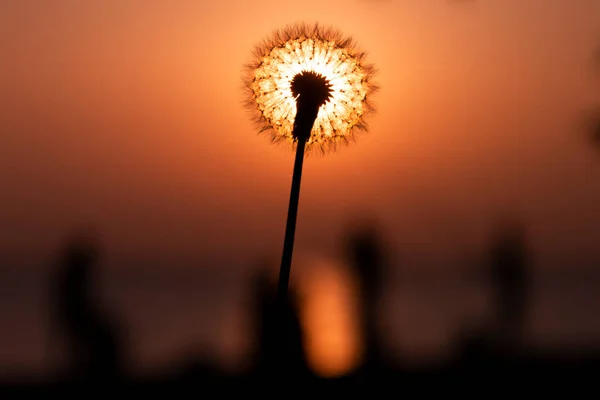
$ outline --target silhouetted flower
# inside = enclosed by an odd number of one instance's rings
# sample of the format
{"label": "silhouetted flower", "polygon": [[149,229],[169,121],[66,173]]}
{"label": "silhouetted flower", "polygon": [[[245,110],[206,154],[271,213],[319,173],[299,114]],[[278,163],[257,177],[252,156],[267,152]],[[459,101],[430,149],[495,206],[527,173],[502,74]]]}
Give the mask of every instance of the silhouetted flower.
{"label": "silhouetted flower", "polygon": [[351,38],[344,37],[332,28],[324,29],[317,24],[312,27],[302,24],[275,31],[272,36],[257,46],[254,52],[255,61],[247,66],[247,74],[244,84],[248,94],[248,106],[254,113],[261,132],[270,132],[274,141],[295,144],[293,133],[295,119],[297,111],[296,100],[299,95],[293,84],[297,77],[311,75],[314,83],[318,80],[324,81],[327,92],[322,94],[324,101],[320,107],[309,138],[306,144],[307,151],[316,147],[324,151],[334,149],[339,143],[347,143],[356,129],[366,130],[365,116],[373,111],[369,96],[378,88],[372,81],[375,70],[373,66],[365,63],[365,53],[359,51]]}

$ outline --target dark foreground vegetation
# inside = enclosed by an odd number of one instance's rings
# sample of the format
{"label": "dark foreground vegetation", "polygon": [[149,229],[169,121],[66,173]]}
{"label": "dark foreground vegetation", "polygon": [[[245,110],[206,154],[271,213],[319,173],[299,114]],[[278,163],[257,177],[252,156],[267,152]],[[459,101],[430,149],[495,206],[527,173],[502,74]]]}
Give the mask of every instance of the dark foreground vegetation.
{"label": "dark foreground vegetation", "polygon": [[257,329],[255,334],[258,339],[252,366],[240,374],[226,373],[205,360],[193,357],[175,362],[173,369],[154,376],[138,376],[125,369],[125,344],[109,313],[93,295],[92,282],[97,249],[92,241],[80,240],[71,241],[58,261],[56,278],[52,285],[53,319],[69,346],[70,371],[52,377],[0,376],[2,390],[35,390],[48,391],[76,389],[87,395],[94,394],[90,389],[105,390],[117,389],[182,391],[182,395],[205,393],[207,386],[216,385],[234,392],[263,385],[274,390],[287,383],[294,383],[287,389],[293,391],[315,385],[322,387],[345,387],[368,384],[402,385],[416,382],[413,378],[455,376],[475,385],[473,378],[507,383],[513,380],[542,381],[547,385],[570,379],[587,380],[592,384],[600,369],[600,348],[535,349],[526,347],[519,340],[527,312],[531,281],[526,238],[522,228],[516,224],[502,228],[489,249],[487,276],[494,294],[496,309],[490,324],[463,331],[456,338],[454,355],[445,360],[416,367],[389,358],[383,349],[374,326],[388,254],[380,238],[380,232],[372,227],[363,227],[348,234],[345,249],[348,263],[359,278],[361,286],[361,316],[365,355],[361,365],[346,376],[330,379],[316,377],[307,365],[301,327],[294,292],[290,294],[288,304],[282,305],[276,301],[275,287],[265,275],[259,275],[253,284],[253,313]]}

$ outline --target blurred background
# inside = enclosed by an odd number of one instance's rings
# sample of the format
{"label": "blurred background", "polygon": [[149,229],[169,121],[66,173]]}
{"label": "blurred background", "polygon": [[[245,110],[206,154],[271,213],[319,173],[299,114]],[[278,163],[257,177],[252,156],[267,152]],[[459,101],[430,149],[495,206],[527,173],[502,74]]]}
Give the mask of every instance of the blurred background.
{"label": "blurred background", "polygon": [[96,2],[26,0],[2,2],[0,12],[0,380],[10,382],[13,377],[51,377],[86,370],[160,376],[199,363],[234,376],[256,370],[269,346],[268,295],[260,276],[276,279],[281,254],[294,154],[257,134],[243,105],[242,74],[254,46],[275,29],[300,21],[328,24],[355,38],[378,69],[377,114],[368,120],[370,130],[333,155],[311,156],[305,161],[291,280],[299,300],[295,306],[297,357],[311,374],[323,377],[347,376],[370,364],[410,369],[431,365],[459,365],[462,361],[518,353],[521,360],[542,354],[552,360],[576,360],[600,350],[600,66],[600,5],[599,1],[520,0],[303,2],[301,7],[273,1],[170,2],[128,0]]}

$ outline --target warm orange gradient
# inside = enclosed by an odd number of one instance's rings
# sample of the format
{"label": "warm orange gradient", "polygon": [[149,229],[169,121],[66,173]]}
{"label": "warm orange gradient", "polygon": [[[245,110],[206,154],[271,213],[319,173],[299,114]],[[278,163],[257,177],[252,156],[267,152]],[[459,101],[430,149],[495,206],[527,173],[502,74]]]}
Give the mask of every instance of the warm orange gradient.
{"label": "warm orange gradient", "polygon": [[363,351],[357,312],[358,291],[356,283],[351,275],[344,269],[330,261],[320,260],[311,264],[309,270],[304,273],[301,283],[302,303],[301,318],[305,331],[305,344],[309,365],[316,374],[325,377],[341,376],[349,372],[360,363]]}
{"label": "warm orange gradient", "polygon": [[[0,268],[49,267],[64,236],[80,224],[92,224],[102,237],[103,265],[114,269],[127,267],[199,270],[208,266],[224,271],[254,267],[257,257],[281,255],[294,154],[258,135],[244,104],[241,80],[255,44],[277,29],[297,22],[325,24],[353,37],[377,68],[376,114],[368,119],[369,133],[360,135],[354,144],[326,157],[310,156],[304,164],[291,282],[295,286],[302,254],[329,254],[338,243],[341,225],[356,212],[366,210],[379,218],[402,268],[420,271],[436,267],[454,272],[464,258],[475,259],[486,243],[497,214],[516,214],[527,226],[535,268],[565,267],[571,269],[600,266],[600,159],[582,129],[589,110],[600,105],[600,81],[591,56],[600,43],[600,0],[427,0],[304,0],[300,3],[277,0],[162,1],[154,0],[0,0]],[[200,297],[163,307],[151,289],[147,298],[126,291],[121,298],[137,304],[129,310],[132,325],[142,326],[134,345],[168,354],[185,340],[195,341],[205,326],[227,342],[225,354],[243,345],[223,333],[241,330],[232,320],[222,328],[197,320],[201,307],[220,313],[214,301]],[[15,326],[15,330],[2,330],[3,361],[22,351],[43,354],[47,342],[27,339],[45,332],[40,322],[19,313],[22,302],[46,307],[46,289],[26,289],[3,278],[9,290],[2,291],[0,326]],[[403,309],[390,311],[413,336],[398,334],[411,350],[444,336],[448,325],[417,321],[418,310],[430,311],[424,295],[410,304],[404,297],[397,301]],[[316,358],[331,350],[331,364],[321,358],[319,370],[332,375],[354,363],[353,337],[343,337],[337,346],[327,344],[348,316],[344,307],[335,326],[310,350]],[[321,300],[323,309],[339,309],[336,280],[329,274],[322,284],[335,295]],[[330,323],[315,311],[315,303],[309,303],[314,326]],[[546,311],[566,327],[553,302]],[[545,338],[546,325],[537,327]],[[456,301],[448,295],[440,303]]]}
{"label": "warm orange gradient", "polygon": [[371,133],[361,136],[356,144],[325,158],[311,157],[305,162],[295,252],[327,250],[333,246],[340,221],[357,208],[371,210],[380,217],[395,244],[418,259],[422,253],[445,259],[459,251],[478,248],[498,210],[512,209],[530,225],[533,244],[540,266],[580,257],[590,263],[600,260],[599,238],[600,171],[596,152],[579,131],[581,114],[599,101],[597,81],[588,68],[591,54],[600,39],[600,2],[555,0],[450,2],[444,1],[303,1],[302,6],[273,0],[202,2],[33,0],[4,2],[0,6],[0,249],[3,254],[47,254],[74,224],[93,222],[105,238],[108,263],[122,265],[128,260],[148,259],[156,263],[186,268],[226,258],[227,265],[247,265],[255,254],[280,253],[293,161],[292,153],[274,146],[257,134],[244,107],[239,83],[254,45],[277,28],[299,21],[330,25],[355,38],[378,68],[377,114],[369,120]]}

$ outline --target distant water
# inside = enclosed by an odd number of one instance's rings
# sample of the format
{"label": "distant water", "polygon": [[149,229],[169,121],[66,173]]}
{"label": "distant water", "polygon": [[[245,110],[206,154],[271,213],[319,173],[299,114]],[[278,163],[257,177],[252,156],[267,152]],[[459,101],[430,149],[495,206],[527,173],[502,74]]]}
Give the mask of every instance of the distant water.
{"label": "distant water", "polygon": [[[225,364],[234,367],[244,360],[251,345],[247,311],[249,295],[248,274],[229,270],[164,270],[142,271],[108,269],[103,271],[103,295],[118,312],[129,331],[133,368],[158,368],[172,360],[193,350],[219,360]],[[445,277],[438,279],[404,279],[402,285],[394,283],[387,299],[383,326],[387,343],[393,350],[416,356],[442,354],[447,351],[456,332],[462,325],[482,318],[490,308],[487,287],[480,282]],[[0,272],[0,374],[21,370],[44,373],[57,365],[57,341],[49,337],[48,310],[48,270],[30,268],[19,270],[3,268]],[[600,273],[574,275],[539,275],[534,283],[528,331],[530,340],[539,346],[589,344],[600,343]]]}

